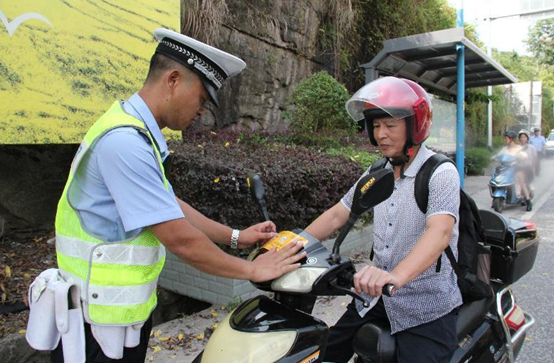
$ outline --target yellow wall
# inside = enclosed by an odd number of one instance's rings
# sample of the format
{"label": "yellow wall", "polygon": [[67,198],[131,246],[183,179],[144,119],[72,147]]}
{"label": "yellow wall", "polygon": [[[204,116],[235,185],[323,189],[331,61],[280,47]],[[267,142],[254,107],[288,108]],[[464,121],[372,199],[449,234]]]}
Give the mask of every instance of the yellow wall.
{"label": "yellow wall", "polygon": [[[180,19],[180,0],[1,0],[0,8],[0,144],[79,143],[87,129],[109,106],[116,99],[126,99],[139,89],[147,73],[149,60],[157,44],[153,36],[153,30],[161,26],[178,31]],[[16,28],[21,16],[30,18]]]}

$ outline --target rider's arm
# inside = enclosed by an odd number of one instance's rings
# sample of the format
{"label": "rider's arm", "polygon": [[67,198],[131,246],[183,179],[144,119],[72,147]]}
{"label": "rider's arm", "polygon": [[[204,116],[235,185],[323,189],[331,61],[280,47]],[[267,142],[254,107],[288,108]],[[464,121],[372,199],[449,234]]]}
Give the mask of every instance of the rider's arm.
{"label": "rider's arm", "polygon": [[418,276],[434,264],[449,244],[451,236],[455,223],[455,218],[449,214],[438,215],[431,216],[427,219],[425,232],[405,259],[401,261],[391,273],[397,277],[400,287]]}
{"label": "rider's arm", "polygon": [[448,247],[459,211],[460,199],[460,188],[459,177],[455,168],[452,164],[442,164],[433,175],[429,183],[429,187],[428,206],[426,216],[425,231],[407,257],[396,266],[392,272],[400,281],[402,285],[410,281],[422,273],[436,263],[441,254]]}
{"label": "rider's arm", "polygon": [[427,218],[426,225],[426,230],[409,254],[390,272],[368,265],[364,267],[354,275],[354,283],[355,291],[367,293],[372,296],[377,296],[381,294],[383,286],[387,284],[393,284],[397,290],[421,274],[435,263],[448,245],[455,222],[455,218],[451,215],[447,214],[437,214]]}
{"label": "rider's arm", "polygon": [[307,227],[306,226],[305,231],[321,241],[325,239],[329,236],[335,231],[343,226],[346,222],[349,216],[349,212],[346,208],[342,203],[343,202],[339,202],[336,204],[321,215]]}

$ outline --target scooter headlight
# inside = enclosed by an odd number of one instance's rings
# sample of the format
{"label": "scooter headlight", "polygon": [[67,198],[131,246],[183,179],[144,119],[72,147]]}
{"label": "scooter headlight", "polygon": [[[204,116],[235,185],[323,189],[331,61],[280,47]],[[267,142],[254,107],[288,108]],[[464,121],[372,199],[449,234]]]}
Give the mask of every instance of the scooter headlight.
{"label": "scooter headlight", "polygon": [[505,178],[505,175],[501,174],[500,175],[496,175],[494,181],[498,184],[502,184]]}
{"label": "scooter headlight", "polygon": [[317,268],[303,267],[285,274],[272,282],[271,286],[273,291],[280,291],[293,292],[306,293],[311,291],[313,284],[327,269],[325,268]]}

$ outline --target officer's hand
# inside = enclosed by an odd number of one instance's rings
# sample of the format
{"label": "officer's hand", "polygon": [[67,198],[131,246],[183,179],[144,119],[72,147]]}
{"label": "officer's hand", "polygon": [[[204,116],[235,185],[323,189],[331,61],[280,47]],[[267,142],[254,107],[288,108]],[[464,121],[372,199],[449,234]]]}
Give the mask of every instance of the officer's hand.
{"label": "officer's hand", "polygon": [[295,270],[301,266],[297,262],[306,256],[306,252],[298,253],[303,247],[303,245],[300,241],[295,243],[289,243],[278,251],[274,248],[258,257],[252,262],[253,266],[251,281],[258,282],[268,281],[276,278],[286,273]]}
{"label": "officer's hand", "polygon": [[373,266],[365,266],[354,275],[354,288],[357,293],[366,293],[373,297],[381,296],[383,287],[387,284],[391,284],[395,286],[395,290],[401,287],[401,283],[395,276],[388,272],[377,268]]}
{"label": "officer's hand", "polygon": [[275,224],[271,221],[267,221],[252,226],[240,232],[238,243],[238,248],[246,248],[251,246],[256,243],[265,242],[275,236],[276,228]]}

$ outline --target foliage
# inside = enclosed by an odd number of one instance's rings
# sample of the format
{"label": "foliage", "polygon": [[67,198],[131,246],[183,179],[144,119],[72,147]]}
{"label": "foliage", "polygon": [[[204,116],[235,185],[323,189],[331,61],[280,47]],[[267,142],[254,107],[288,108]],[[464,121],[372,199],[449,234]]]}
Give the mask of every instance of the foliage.
{"label": "foliage", "polygon": [[530,29],[527,41],[526,43],[540,65],[541,64],[554,65],[554,19],[544,19],[536,22],[536,24]]}
{"label": "foliage", "polygon": [[272,219],[280,230],[303,228],[331,206],[336,204],[362,173],[362,169],[358,163],[343,157],[331,157],[325,153],[278,143],[269,143],[262,145],[248,142],[245,137],[235,134],[195,133],[186,133],[182,143],[174,142],[169,145],[174,151],[174,159],[171,180],[176,195],[189,203],[209,218],[237,228],[244,228],[260,221],[261,217],[251,199],[246,183],[246,172],[253,171],[259,174],[264,183],[268,210]]}
{"label": "foliage", "polygon": [[291,121],[291,131],[300,135],[310,135],[316,133],[341,133],[350,134],[354,132],[355,125],[347,113],[344,105],[349,98],[349,94],[345,87],[334,79],[332,76],[325,72],[318,72],[300,82],[295,89],[288,101],[292,108],[288,115]]}
{"label": "foliage", "polygon": [[374,152],[370,152],[356,147],[352,145],[346,146],[340,146],[336,148],[330,148],[326,150],[326,153],[331,156],[344,156],[353,161],[359,163],[362,167],[366,168],[375,161],[380,158],[380,155]]}
{"label": "foliage", "polygon": [[472,148],[465,149],[465,154],[466,160],[468,167],[468,175],[482,175],[485,168],[489,166],[490,162],[490,158],[493,154],[487,148],[479,147]]}
{"label": "foliage", "polygon": [[[544,129],[554,128],[554,117],[553,113],[554,101],[554,66],[544,63],[540,63],[538,57],[521,56],[514,52],[500,52],[493,50],[493,57],[498,60],[500,64],[513,74],[517,76],[519,82],[536,81],[542,81],[542,125]],[[495,129],[495,133],[499,134],[509,125],[513,124],[516,120],[514,114],[513,107],[518,107],[517,102],[508,92],[504,97],[505,104],[499,103],[493,105],[493,113],[497,115],[503,115],[503,118],[495,118],[493,114]],[[503,89],[502,87],[495,87],[495,95],[498,88]],[[501,122],[497,128],[499,120]]]}
{"label": "foliage", "polygon": [[364,79],[363,70],[358,66],[371,60],[381,49],[385,40],[404,36],[456,27],[456,10],[449,6],[447,0],[430,0],[426,1],[398,0],[383,1],[379,0],[354,0],[352,4],[355,14],[355,22],[349,32],[343,36],[344,41],[340,49],[335,49],[341,61],[341,70],[339,80],[343,81],[351,91],[364,85]]}

